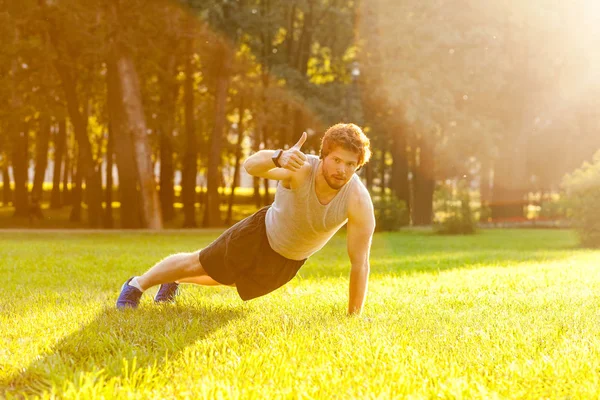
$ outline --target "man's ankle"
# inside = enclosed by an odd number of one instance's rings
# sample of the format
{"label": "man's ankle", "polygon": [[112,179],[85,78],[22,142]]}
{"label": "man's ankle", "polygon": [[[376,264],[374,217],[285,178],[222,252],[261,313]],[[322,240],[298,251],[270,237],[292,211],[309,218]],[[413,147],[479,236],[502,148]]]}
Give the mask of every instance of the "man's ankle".
{"label": "man's ankle", "polygon": [[143,292],[146,290],[142,288],[142,287],[138,280],[138,279],[137,275],[136,277],[132,278],[130,282],[129,281],[129,285],[134,287]]}

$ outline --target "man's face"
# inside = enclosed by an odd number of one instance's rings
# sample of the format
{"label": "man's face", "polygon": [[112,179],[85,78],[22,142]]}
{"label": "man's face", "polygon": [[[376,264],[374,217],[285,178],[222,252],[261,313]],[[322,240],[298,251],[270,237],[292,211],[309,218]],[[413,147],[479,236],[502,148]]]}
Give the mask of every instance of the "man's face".
{"label": "man's face", "polygon": [[359,154],[343,148],[344,147],[337,147],[327,155],[323,160],[323,174],[327,183],[332,189],[339,190],[349,181],[358,167]]}

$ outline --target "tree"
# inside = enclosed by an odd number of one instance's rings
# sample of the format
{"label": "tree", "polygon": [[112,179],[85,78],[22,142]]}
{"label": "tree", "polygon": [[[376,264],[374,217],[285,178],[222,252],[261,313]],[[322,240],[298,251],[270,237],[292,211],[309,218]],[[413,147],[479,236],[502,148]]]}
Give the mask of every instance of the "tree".
{"label": "tree", "polygon": [[50,203],[50,208],[57,209],[62,206],[61,192],[60,183],[64,164],[66,169],[66,163],[64,163],[66,146],[66,122],[64,118],[57,124],[57,128],[55,131],[53,140],[54,154],[53,182]]}
{"label": "tree", "polygon": [[186,47],[185,64],[184,101],[185,147],[183,159],[182,184],[182,199],[184,210],[184,227],[196,227],[195,210],[196,181],[198,168],[197,161],[197,144],[194,120],[194,73],[193,69],[194,31],[194,24],[191,16],[188,16],[186,23],[187,27],[186,32]]}
{"label": "tree", "polygon": [[115,156],[118,169],[120,212],[121,227],[127,229],[142,228],[142,218],[139,205],[140,201],[138,186],[139,179],[137,173],[134,155],[133,144],[133,138],[127,132],[123,122],[122,108],[119,105],[120,90],[117,75],[115,60],[110,60],[107,64],[107,83],[109,119],[110,126],[115,144]]}
{"label": "tree", "polygon": [[118,98],[123,111],[122,122],[125,130],[122,134],[131,135],[138,178],[140,186],[143,227],[153,229],[162,229],[162,223],[158,195],[151,162],[151,150],[148,142],[143,107],[141,100],[139,79],[131,56],[119,36],[127,20],[123,12],[120,0],[113,0],[110,5],[111,14],[117,30],[111,48],[111,60],[114,64],[116,76]]}
{"label": "tree", "polygon": [[[47,33],[51,44],[56,52],[56,57],[53,62],[61,81],[65,95],[69,116],[73,125],[78,147],[81,172],[80,176],[85,175],[88,192],[88,214],[90,226],[99,228],[102,205],[100,174],[92,153],[92,149],[87,130],[87,115],[80,111],[80,107],[87,102],[81,102],[76,86],[78,81],[75,69],[78,59],[72,55],[77,54],[74,46],[65,39],[61,27],[65,26],[61,19],[64,15],[64,10],[57,5],[49,5],[43,0],[39,0]],[[60,6],[65,6],[62,2]]]}
{"label": "tree", "polygon": [[233,207],[235,199],[235,191],[239,184],[240,176],[240,168],[242,152],[242,143],[244,138],[245,128],[244,122],[245,104],[243,95],[241,95],[240,104],[238,109],[237,136],[235,145],[234,164],[234,169],[232,181],[226,221],[227,225],[232,224]]}

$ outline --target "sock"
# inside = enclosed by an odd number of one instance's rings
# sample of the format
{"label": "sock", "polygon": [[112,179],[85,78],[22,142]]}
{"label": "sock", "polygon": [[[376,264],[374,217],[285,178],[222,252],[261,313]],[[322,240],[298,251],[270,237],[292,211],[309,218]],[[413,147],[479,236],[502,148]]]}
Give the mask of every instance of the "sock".
{"label": "sock", "polygon": [[138,281],[138,277],[136,275],[129,283],[129,285],[134,287],[141,291],[141,292],[145,292],[144,291]]}

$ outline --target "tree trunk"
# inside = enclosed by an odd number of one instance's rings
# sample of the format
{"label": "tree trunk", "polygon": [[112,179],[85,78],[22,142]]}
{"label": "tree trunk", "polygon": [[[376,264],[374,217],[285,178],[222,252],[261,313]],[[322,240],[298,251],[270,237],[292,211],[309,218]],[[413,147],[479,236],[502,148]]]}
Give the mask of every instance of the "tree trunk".
{"label": "tree trunk", "polygon": [[[289,123],[290,119],[290,107],[288,104],[284,104],[282,108],[281,119],[281,148],[285,148],[291,146],[291,144],[295,143],[293,136],[294,132],[292,132],[293,126]],[[300,134],[298,131],[296,134]]]}
{"label": "tree trunk", "polygon": [[118,82],[115,62],[107,62],[107,80],[108,106],[110,125],[114,142],[114,149],[118,174],[118,186],[120,206],[119,214],[120,216],[120,226],[124,229],[136,229],[142,227],[142,218],[140,210],[140,203],[138,187],[138,178],[137,169],[134,159],[133,141],[122,122],[123,118],[119,97],[119,84]]}
{"label": "tree trunk", "polygon": [[491,168],[492,162],[488,157],[482,161],[481,165],[480,178],[480,199],[482,205],[489,205],[491,198],[492,193],[490,184],[491,182]]}
{"label": "tree trunk", "polygon": [[269,190],[269,180],[265,178],[264,180],[263,178],[264,196],[263,203],[264,205],[268,205],[271,204],[271,200]]}
{"label": "tree trunk", "polygon": [[373,189],[373,164],[372,162],[368,162],[365,166],[365,176],[366,186],[369,192],[372,193]]}
{"label": "tree trunk", "polygon": [[[185,125],[185,138],[186,142],[185,151],[183,159],[182,182],[182,193],[181,191],[184,215],[183,228],[193,228],[197,226],[195,216],[195,195],[197,172],[197,149],[196,136],[194,124],[194,103],[193,68],[192,61],[194,46],[193,36],[190,31],[187,40],[185,67],[184,97]],[[188,17],[190,27],[188,28],[191,32],[192,23]]]}
{"label": "tree trunk", "polygon": [[220,199],[218,191],[219,181],[219,174],[218,170],[221,158],[222,142],[224,132],[226,112],[226,106],[230,76],[231,62],[231,53],[224,44],[220,45],[216,55],[216,61],[221,63],[219,64],[215,100],[215,120],[213,133],[211,138],[211,142],[207,175],[207,191],[205,212],[204,219],[204,227],[210,227],[218,226],[222,224],[220,213]]}
{"label": "tree trunk", "polygon": [[[372,129],[371,139],[373,155],[379,144],[374,138],[382,136],[386,133],[388,126],[377,114],[385,115],[386,111],[389,107],[386,97],[378,90],[372,88],[383,87],[383,72],[380,45],[381,36],[379,32],[380,29],[377,16],[379,12],[362,12],[364,20],[360,26],[360,35],[365,41],[365,48],[369,51],[359,52],[362,68],[359,84],[363,87],[359,92],[364,115]],[[376,169],[373,161],[367,164],[365,173],[366,177],[366,186],[371,193],[373,189],[373,177]],[[396,181],[398,165],[396,158],[396,146],[392,146],[392,156],[393,160],[392,169],[392,181]],[[370,5],[370,11],[373,11],[373,5]],[[359,8],[363,9],[366,7],[364,4]]]}
{"label": "tree trunk", "polygon": [[296,2],[293,2],[289,13],[288,20],[288,26],[286,30],[286,41],[287,39],[286,53],[288,65],[293,66],[294,42],[295,32],[296,10]]}
{"label": "tree trunk", "polygon": [[407,150],[406,134],[404,125],[400,125],[396,130],[392,131],[392,166],[390,186],[397,199],[404,202],[409,213],[411,208],[410,199],[410,192],[408,176],[409,168]]}
{"label": "tree trunk", "polygon": [[160,99],[161,105],[159,114],[160,178],[160,190],[159,194],[163,221],[170,221],[176,216],[174,207],[175,197],[174,177],[175,171],[173,158],[174,154],[173,133],[176,122],[178,92],[179,88],[177,78],[177,63],[178,45],[184,34],[178,27],[182,19],[182,14],[169,3],[165,3],[165,17],[168,32],[173,32],[169,44],[170,51],[165,54],[163,61],[164,68],[160,81]]}
{"label": "tree trunk", "polygon": [[58,123],[58,129],[54,138],[54,159],[53,178],[53,182],[50,203],[50,209],[56,209],[60,208],[62,204],[61,197],[61,190],[60,186],[61,178],[61,174],[65,156],[66,138],[66,123],[64,119]]}
{"label": "tree trunk", "polygon": [[[74,128],[75,135],[78,145],[78,150],[81,158],[78,162],[78,175],[85,175],[89,195],[88,208],[88,213],[89,225],[94,228],[99,226],[102,206],[100,171],[96,168],[92,153],[91,146],[87,132],[87,121],[82,115],[79,110],[79,102],[76,89],[76,81],[68,63],[56,60],[55,65],[61,81],[65,94],[69,115]],[[52,38],[55,49],[59,48],[56,43],[56,38]]]}
{"label": "tree trunk", "polygon": [[177,87],[176,76],[176,59],[174,54],[171,53],[167,56],[165,78],[162,83],[161,110],[163,111],[160,124],[160,198],[162,215],[164,221],[171,221],[174,217],[174,176],[173,153],[173,129],[175,125]]}
{"label": "tree trunk", "polygon": [[132,137],[137,172],[141,190],[141,199],[143,222],[143,227],[151,229],[162,229],[162,223],[160,211],[160,207],[154,174],[151,161],[151,149],[147,137],[145,119],[142,107],[138,78],[131,57],[119,51],[116,56],[117,70],[123,110],[125,115],[126,133]]}
{"label": "tree trunk", "polygon": [[72,222],[81,222],[81,212],[82,192],[83,158],[81,152],[79,148],[77,148],[77,154],[74,158],[77,162],[76,167],[71,193],[72,206],[69,220]]}
{"label": "tree trunk", "polygon": [[[260,151],[263,132],[263,126],[266,120],[264,111],[257,116],[256,121],[256,128],[254,132],[252,143],[252,152],[255,153]],[[262,203],[262,197],[260,193],[260,178],[253,175],[253,197],[255,205],[257,209],[261,207]]]}
{"label": "tree trunk", "polygon": [[[118,30],[111,44],[111,61],[114,62],[118,92],[118,106],[122,111],[122,119],[118,118],[125,128],[121,133],[132,137],[134,158],[141,194],[140,198],[143,222],[143,227],[156,230],[162,228],[162,220],[158,194],[151,159],[151,149],[147,138],[145,117],[141,100],[140,86],[137,73],[135,69],[132,57],[119,41],[119,33]],[[120,0],[113,0],[110,5],[114,19],[117,23],[117,30],[122,23],[119,19]]]}
{"label": "tree trunk", "polygon": [[[95,163],[92,154],[91,146],[87,132],[87,122],[80,113],[75,84],[75,82],[70,73],[64,66],[58,65],[57,69],[61,78],[65,92],[70,118],[73,125],[79,153],[77,171],[79,181],[85,173],[87,189],[89,194],[88,211],[89,225],[94,228],[99,226],[101,211],[101,184],[99,171],[95,167]],[[74,206],[78,200],[81,201],[81,193],[79,193],[79,199],[74,198]]]}
{"label": "tree trunk", "polygon": [[14,199],[13,203],[15,208],[14,216],[25,217],[29,215],[28,177],[28,165],[29,161],[28,156],[28,129],[27,124],[22,124],[21,129],[17,136],[13,146],[12,162],[15,185]]}
{"label": "tree trunk", "polygon": [[109,229],[113,228],[114,224],[112,205],[113,199],[113,165],[114,143],[114,132],[109,121],[108,130],[108,139],[106,153],[106,185],[105,200],[104,227]]}
{"label": "tree trunk", "polygon": [[[14,198],[12,198],[12,202],[15,208],[15,216],[26,216],[28,211],[27,178],[27,165],[28,159],[27,154],[28,144],[27,125],[20,120],[17,113],[22,106],[23,102],[19,91],[16,85],[12,85],[10,92],[10,110],[17,115],[8,120],[8,124],[7,133],[13,142],[11,158],[12,158],[12,167],[15,186]],[[11,64],[11,68],[12,76],[16,76],[18,68],[18,61],[17,57],[12,57]],[[20,32],[17,26],[15,26],[14,35],[14,44],[19,43],[20,37]],[[4,184],[5,190],[5,196],[7,193],[6,188],[7,186],[10,193],[10,180],[6,179],[8,176],[8,169],[3,178],[8,184]],[[6,154],[7,159],[9,154]]]}
{"label": "tree trunk", "polygon": [[244,132],[245,129],[243,125],[243,117],[245,112],[244,99],[242,95],[240,102],[240,105],[238,111],[239,118],[238,119],[238,132],[235,150],[235,160],[233,177],[231,187],[231,191],[229,201],[226,223],[229,226],[232,222],[232,215],[233,207],[235,199],[235,190],[239,184],[240,176],[240,161],[242,150],[242,144]]}
{"label": "tree trunk", "polygon": [[48,153],[51,130],[51,126],[49,118],[45,117],[42,117],[35,143],[36,155],[34,180],[32,190],[32,202],[37,203],[39,207],[43,200],[43,185],[48,162]]}
{"label": "tree trunk", "polygon": [[380,156],[380,167],[379,171],[380,175],[380,182],[381,196],[385,196],[386,180],[386,167],[385,163],[386,151],[382,149]]}
{"label": "tree trunk", "polygon": [[102,193],[100,173],[95,164],[87,131],[87,120],[83,118],[79,110],[80,105],[77,93],[77,86],[76,75],[72,68],[75,62],[64,49],[64,45],[59,40],[59,22],[56,17],[56,7],[47,5],[45,0],[40,0],[40,4],[43,10],[43,19],[46,25],[50,41],[58,56],[54,60],[54,64],[61,81],[64,90],[68,113],[72,122],[81,157],[81,166],[83,170],[80,175],[85,174],[89,200],[88,205],[88,215],[90,227],[96,227],[100,225],[102,206]]}
{"label": "tree trunk", "polygon": [[[292,137],[291,144],[295,143],[303,132],[306,130],[305,121],[304,115],[302,109],[296,108],[293,113],[293,130],[292,135],[295,135]],[[265,142],[266,144],[266,137]]]}
{"label": "tree trunk", "polygon": [[260,178],[255,176],[253,176],[253,198],[257,209],[261,207],[262,205],[262,197],[260,194]]}
{"label": "tree trunk", "polygon": [[73,163],[71,155],[70,156],[69,152],[67,147],[65,150],[65,164],[62,173],[62,180],[63,184],[61,196],[61,205],[70,205],[72,201],[71,194],[71,186],[70,184],[73,180],[73,176],[72,172],[73,168]]}
{"label": "tree trunk", "polygon": [[503,146],[499,157],[494,166],[494,174],[492,198],[490,206],[492,217],[495,220],[519,218],[524,218],[524,208],[527,203],[526,197],[530,187],[530,181],[527,176],[527,164],[526,143],[527,139],[526,135],[520,135],[515,146],[514,141],[506,141],[512,146]]}
{"label": "tree trunk", "polygon": [[431,225],[433,217],[433,195],[435,187],[435,179],[434,175],[435,163],[433,149],[432,145],[425,139],[421,139],[418,143],[419,152],[418,153],[418,162],[415,162],[415,189],[413,211],[413,221],[414,225]]}
{"label": "tree trunk", "polygon": [[[314,9],[314,0],[308,0],[308,10],[303,17],[303,23],[296,54],[295,66],[302,76],[306,77],[308,69],[308,62],[310,58],[310,53],[312,44]],[[304,117],[302,109],[297,106],[293,111],[293,136],[292,140],[303,132],[305,126]]]}
{"label": "tree trunk", "polygon": [[12,198],[11,179],[9,171],[9,165],[7,160],[2,166],[3,186],[3,205],[6,206],[10,203],[12,203]]}
{"label": "tree trunk", "polygon": [[312,44],[313,25],[314,9],[314,0],[308,0],[308,11],[304,15],[302,32],[299,41],[296,65],[302,76],[306,76],[308,68],[308,62],[310,58],[310,52]]}
{"label": "tree trunk", "polygon": [[[269,188],[269,183],[268,179],[263,179],[264,194],[263,201],[263,205],[267,205],[271,204],[270,196],[268,188]],[[271,133],[269,128],[271,126],[267,124],[263,124],[263,132],[262,139],[265,147],[267,147],[268,139],[269,138]]]}
{"label": "tree trunk", "polygon": [[174,191],[174,175],[173,154],[172,131],[162,128],[160,134],[160,196],[161,208],[164,221],[169,221],[173,219],[175,214],[174,209],[175,194]]}

